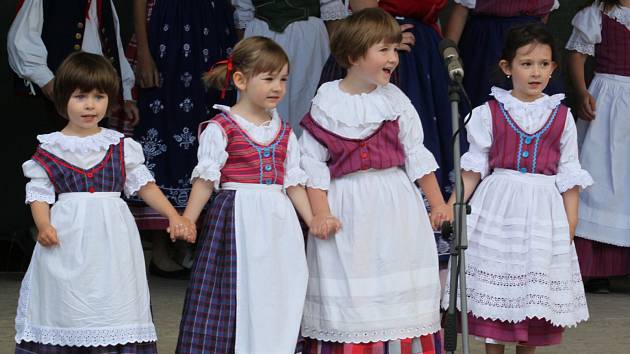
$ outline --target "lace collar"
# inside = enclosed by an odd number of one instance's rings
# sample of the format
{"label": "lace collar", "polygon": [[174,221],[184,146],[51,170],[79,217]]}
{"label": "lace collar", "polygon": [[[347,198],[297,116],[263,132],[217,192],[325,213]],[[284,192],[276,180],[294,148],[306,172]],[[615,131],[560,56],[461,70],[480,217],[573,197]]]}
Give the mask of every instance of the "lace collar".
{"label": "lace collar", "polygon": [[86,137],[70,136],[64,134],[60,132],[55,132],[47,134],[38,135],[37,138],[42,145],[54,146],[64,151],[83,154],[92,152],[96,152],[106,150],[112,145],[117,144],[124,135],[116,131],[102,127],[100,132]]}
{"label": "lace collar", "polygon": [[509,111],[529,110],[533,108],[550,109],[554,109],[565,98],[565,94],[557,94],[550,96],[543,94],[543,96],[531,102],[525,102],[520,100],[512,95],[511,96],[511,91],[506,90],[496,87],[492,87],[490,95],[503,104],[505,108]]}
{"label": "lace collar", "polygon": [[[630,8],[616,5],[611,8],[607,15],[608,16],[623,25],[630,31]],[[602,8],[603,11],[603,4],[601,4]]]}

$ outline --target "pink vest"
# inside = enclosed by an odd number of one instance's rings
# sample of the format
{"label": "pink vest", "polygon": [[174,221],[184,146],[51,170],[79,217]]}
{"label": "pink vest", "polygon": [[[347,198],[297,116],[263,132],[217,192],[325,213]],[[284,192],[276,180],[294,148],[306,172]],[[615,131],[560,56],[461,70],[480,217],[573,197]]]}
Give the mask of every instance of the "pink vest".
{"label": "pink vest", "polygon": [[[284,164],[287,154],[287,150],[291,129],[287,122],[282,122],[277,136],[267,145],[257,144],[228,114],[220,113],[211,120],[220,125],[227,137],[226,151],[228,155],[225,165],[221,170],[221,176],[220,183],[232,182],[243,183],[264,184],[268,185],[275,184],[283,185],[285,170]],[[200,127],[200,131],[207,126],[208,122],[204,122]]]}
{"label": "pink vest", "polygon": [[602,39],[601,43],[595,45],[596,70],[598,73],[615,74],[615,75],[630,76],[630,30],[620,23],[605,14],[602,14],[602,29],[601,31]]}
{"label": "pink vest", "polygon": [[493,140],[489,156],[491,169],[501,168],[519,171],[523,173],[532,173],[550,175],[556,174],[560,157],[560,140],[564,130],[568,110],[566,106],[561,104],[554,108],[547,121],[541,129],[532,134],[528,134],[520,128],[501,104],[495,100],[488,101],[492,115]]}
{"label": "pink vest", "polygon": [[327,163],[332,177],[337,178],[360,170],[375,169],[385,169],[397,166],[403,166],[405,156],[403,147],[398,139],[399,129],[398,120],[384,121],[376,131],[364,139],[351,139],[340,136],[323,128],[307,113],[299,124],[307,131],[321,144],[327,148],[330,157]]}
{"label": "pink vest", "polygon": [[554,0],[477,0],[474,11],[478,14],[488,15],[502,17],[511,17],[525,15],[527,16],[542,17],[550,13],[554,3]]}

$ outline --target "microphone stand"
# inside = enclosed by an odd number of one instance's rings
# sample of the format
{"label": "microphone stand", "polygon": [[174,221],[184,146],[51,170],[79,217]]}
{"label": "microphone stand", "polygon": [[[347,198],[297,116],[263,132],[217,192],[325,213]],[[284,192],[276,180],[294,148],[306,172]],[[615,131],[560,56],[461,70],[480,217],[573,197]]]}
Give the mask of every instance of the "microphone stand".
{"label": "microphone stand", "polygon": [[451,80],[449,86],[449,99],[451,103],[451,108],[453,139],[453,154],[456,201],[454,205],[454,235],[450,259],[450,291],[449,304],[445,321],[445,349],[447,353],[454,353],[457,346],[457,309],[458,279],[459,285],[462,344],[463,354],[469,354],[468,331],[466,287],[465,260],[465,251],[468,246],[466,230],[466,217],[470,212],[470,207],[464,199],[464,192],[460,164],[460,129],[459,104],[460,100],[461,76],[456,74]]}

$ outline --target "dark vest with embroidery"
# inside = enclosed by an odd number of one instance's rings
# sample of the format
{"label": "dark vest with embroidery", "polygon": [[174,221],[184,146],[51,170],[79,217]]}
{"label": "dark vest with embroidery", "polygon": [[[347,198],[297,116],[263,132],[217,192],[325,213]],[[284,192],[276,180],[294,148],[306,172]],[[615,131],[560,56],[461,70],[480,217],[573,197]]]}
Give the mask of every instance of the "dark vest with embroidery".
{"label": "dark vest with embroidery", "polygon": [[320,17],[320,0],[252,0],[255,10],[255,17],[266,22],[272,31],[280,33],[284,31],[288,25],[294,22],[306,20],[310,17]]}
{"label": "dark vest with embroidery", "polygon": [[542,17],[549,14],[554,4],[554,0],[477,0],[475,6],[474,13],[502,17],[527,16]]}
{"label": "dark vest with embroidery", "polygon": [[556,174],[560,157],[560,142],[567,118],[568,108],[561,104],[553,109],[544,126],[533,134],[528,134],[520,128],[505,109],[502,104],[495,100],[488,101],[492,115],[492,126],[493,140],[489,155],[490,165],[491,170],[498,168],[514,170],[524,173],[532,173],[550,175]]}
{"label": "dark vest with embroidery", "polygon": [[596,72],[601,73],[612,74],[626,76],[630,76],[630,30],[620,23],[605,14],[602,14],[602,27],[601,31],[602,41],[595,46]]}
{"label": "dark vest with embroidery", "polygon": [[332,178],[337,178],[357,171],[371,169],[385,169],[398,166],[404,166],[405,155],[403,147],[399,140],[399,129],[398,120],[384,121],[378,129],[370,135],[362,139],[351,139],[340,136],[323,128],[307,113],[299,124],[307,131],[321,144],[327,148],[330,157],[327,163]]}
{"label": "dark vest with embroidery", "polygon": [[57,194],[75,192],[122,192],[124,187],[126,176],[124,160],[124,138],[121,138],[120,143],[110,146],[101,162],[88,169],[84,169],[73,165],[40,147],[38,147],[32,158],[36,162],[43,167],[54,187]]}

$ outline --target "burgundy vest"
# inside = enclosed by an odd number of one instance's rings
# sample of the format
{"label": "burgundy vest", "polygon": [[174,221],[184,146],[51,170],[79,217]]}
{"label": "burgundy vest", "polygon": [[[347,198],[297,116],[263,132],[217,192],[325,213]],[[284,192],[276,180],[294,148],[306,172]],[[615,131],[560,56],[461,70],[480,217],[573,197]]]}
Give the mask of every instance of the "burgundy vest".
{"label": "burgundy vest", "polygon": [[527,16],[542,17],[548,14],[553,6],[555,0],[477,0],[474,11],[478,14],[488,15],[502,17],[511,17],[525,15]]}
{"label": "burgundy vest", "polygon": [[520,128],[501,104],[495,100],[488,101],[492,115],[493,140],[489,155],[491,171],[497,168],[515,170],[524,173],[532,173],[550,175],[556,174],[560,157],[560,142],[565,126],[568,108],[561,104],[555,107],[544,126],[533,134],[528,134]]}
{"label": "burgundy vest", "polygon": [[[268,185],[275,184],[283,185],[285,170],[284,164],[287,156],[287,150],[291,129],[287,122],[282,122],[276,137],[266,145],[262,145],[256,142],[228,115],[224,113],[220,113],[211,120],[220,125],[227,137],[226,151],[229,157],[221,171],[220,183],[232,182],[243,183],[264,184]],[[200,128],[204,128],[207,122],[203,122]]]}
{"label": "burgundy vest", "polygon": [[331,177],[336,178],[361,170],[374,169],[385,169],[397,166],[403,166],[405,156],[403,147],[398,138],[399,130],[398,120],[384,121],[376,131],[364,139],[351,139],[340,136],[323,128],[307,113],[299,124],[307,131],[321,144],[327,148],[330,157],[327,163],[330,171]]}
{"label": "burgundy vest", "polygon": [[595,46],[596,69],[597,73],[616,74],[614,75],[630,76],[630,30],[623,25],[605,14],[602,14],[602,30],[601,28],[602,41]]}

